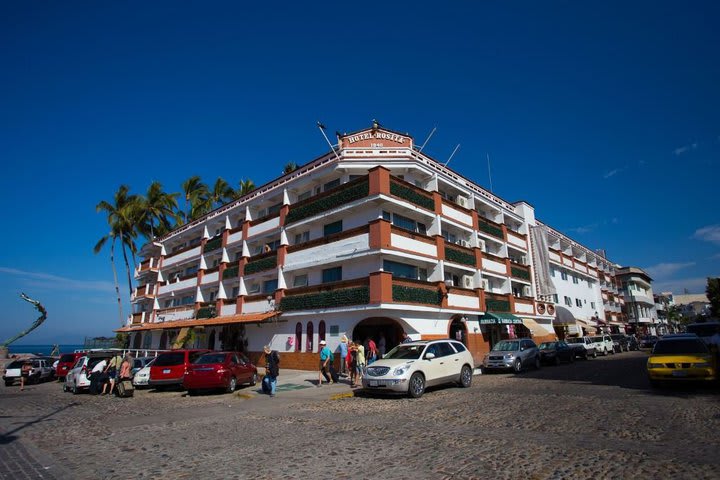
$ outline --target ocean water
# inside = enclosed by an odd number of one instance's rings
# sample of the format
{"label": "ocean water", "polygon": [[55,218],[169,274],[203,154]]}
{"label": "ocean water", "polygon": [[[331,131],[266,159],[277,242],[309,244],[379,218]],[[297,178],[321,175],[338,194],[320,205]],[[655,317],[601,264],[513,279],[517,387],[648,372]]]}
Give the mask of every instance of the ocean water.
{"label": "ocean water", "polygon": [[[38,355],[49,355],[53,349],[53,345],[17,345],[11,344],[9,347],[9,354],[26,354],[30,353]],[[60,344],[60,353],[70,353],[76,350],[83,349],[84,345],[82,344]]]}

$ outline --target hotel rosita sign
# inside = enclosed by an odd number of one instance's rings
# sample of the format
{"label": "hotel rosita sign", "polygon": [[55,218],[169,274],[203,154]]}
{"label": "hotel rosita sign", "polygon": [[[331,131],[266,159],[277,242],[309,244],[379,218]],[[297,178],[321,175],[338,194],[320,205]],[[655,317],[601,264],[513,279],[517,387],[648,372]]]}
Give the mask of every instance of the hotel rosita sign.
{"label": "hotel rosita sign", "polygon": [[412,141],[411,137],[385,130],[381,128],[374,128],[363,131],[339,137],[343,148],[412,148]]}

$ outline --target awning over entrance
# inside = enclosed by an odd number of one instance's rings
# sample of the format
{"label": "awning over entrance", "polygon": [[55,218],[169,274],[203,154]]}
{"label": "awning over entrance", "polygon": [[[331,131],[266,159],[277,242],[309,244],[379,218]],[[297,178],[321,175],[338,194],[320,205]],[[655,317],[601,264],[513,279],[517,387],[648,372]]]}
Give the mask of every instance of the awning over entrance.
{"label": "awning over entrance", "polygon": [[586,330],[590,331],[594,333],[596,330],[597,326],[596,326],[594,321],[590,320],[588,320],[576,319],[577,323],[578,326],[581,327]]}
{"label": "awning over entrance", "polygon": [[543,335],[548,333],[546,329],[544,328],[534,320],[529,318],[522,318],[522,322],[525,327],[528,328],[533,336],[539,335]]}
{"label": "awning over entrance", "polygon": [[553,326],[565,326],[576,325],[576,320],[572,313],[566,308],[561,306],[556,306],[556,315],[553,321]]}
{"label": "awning over entrance", "polygon": [[523,320],[520,318],[510,313],[498,312],[487,312],[479,317],[479,323],[489,325],[502,325],[519,324],[523,324]]}
{"label": "awning over entrance", "polygon": [[281,312],[273,311],[261,313],[244,314],[216,317],[204,319],[193,319],[141,324],[128,326],[115,330],[117,332],[132,332],[150,330],[154,330],[184,328],[219,325],[246,323],[259,323],[279,314]]}

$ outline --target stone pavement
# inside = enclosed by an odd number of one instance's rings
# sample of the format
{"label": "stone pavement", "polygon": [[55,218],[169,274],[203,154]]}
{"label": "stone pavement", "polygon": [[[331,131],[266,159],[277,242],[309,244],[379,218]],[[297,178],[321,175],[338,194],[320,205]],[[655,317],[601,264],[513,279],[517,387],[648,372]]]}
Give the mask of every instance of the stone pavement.
{"label": "stone pavement", "polygon": [[[0,446],[6,459],[9,445],[31,464],[26,469],[30,474],[47,472],[50,477],[30,476],[25,478],[204,478],[391,478],[395,479],[642,478],[720,479],[720,391],[716,388],[690,388],[657,391],[650,388],[644,373],[645,352],[634,352],[517,374],[475,375],[471,388],[446,387],[431,389],[419,400],[402,397],[377,398],[353,394],[347,384],[314,387],[318,373],[281,371],[282,392],[273,399],[257,393],[258,388],[244,387],[234,394],[212,394],[189,397],[182,392],[137,391],[131,399],[65,394],[57,383],[36,385],[19,395],[16,388],[0,388],[0,427],[12,437]],[[65,477],[51,465],[60,465],[73,475]],[[30,446],[47,458],[20,451]]]}

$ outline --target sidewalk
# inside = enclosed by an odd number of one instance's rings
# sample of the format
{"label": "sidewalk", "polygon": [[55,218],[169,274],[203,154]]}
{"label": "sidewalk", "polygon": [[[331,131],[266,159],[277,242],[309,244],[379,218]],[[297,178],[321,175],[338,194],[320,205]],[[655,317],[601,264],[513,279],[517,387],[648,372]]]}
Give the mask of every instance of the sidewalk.
{"label": "sidewalk", "polygon": [[[318,387],[318,381],[319,371],[312,371],[285,369],[281,369],[277,381],[277,392],[303,390],[309,388],[320,390]],[[336,384],[330,385],[324,382],[321,388],[332,388],[333,391],[338,390],[349,392],[355,390],[350,387],[350,378],[341,376]],[[258,375],[262,378],[265,373],[265,368],[258,366]]]}

